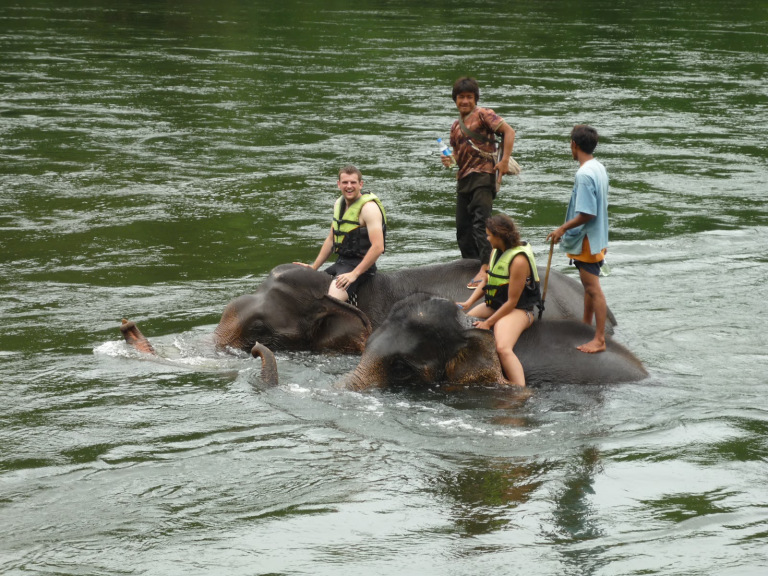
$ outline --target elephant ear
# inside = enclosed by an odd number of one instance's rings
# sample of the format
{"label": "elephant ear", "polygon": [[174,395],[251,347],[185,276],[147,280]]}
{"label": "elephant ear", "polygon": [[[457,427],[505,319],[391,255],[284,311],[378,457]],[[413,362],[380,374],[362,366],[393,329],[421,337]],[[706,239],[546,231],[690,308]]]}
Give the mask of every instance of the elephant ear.
{"label": "elephant ear", "polygon": [[460,384],[494,384],[503,380],[503,375],[496,350],[495,342],[492,331],[471,328],[465,331],[466,345],[461,348],[454,357],[449,360],[446,367],[446,375],[449,382]]}
{"label": "elephant ear", "polygon": [[329,350],[344,353],[361,354],[372,331],[371,323],[366,314],[354,306],[325,294],[322,301],[322,311],[313,326],[312,346],[315,351],[325,351]]}

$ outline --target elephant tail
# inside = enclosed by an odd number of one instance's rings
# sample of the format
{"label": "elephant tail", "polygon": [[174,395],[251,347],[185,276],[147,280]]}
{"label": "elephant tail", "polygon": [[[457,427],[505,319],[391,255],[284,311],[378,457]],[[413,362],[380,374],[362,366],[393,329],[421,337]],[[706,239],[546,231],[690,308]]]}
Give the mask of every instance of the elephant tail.
{"label": "elephant tail", "polygon": [[263,384],[270,387],[278,385],[278,371],[275,357],[272,351],[265,346],[257,342],[253,347],[251,351],[252,356],[261,358],[262,362],[261,379]]}
{"label": "elephant tail", "polygon": [[133,322],[123,318],[120,328],[122,334],[126,342],[135,349],[141,352],[153,355],[156,355],[155,350],[146,337],[142,334],[137,325]]}

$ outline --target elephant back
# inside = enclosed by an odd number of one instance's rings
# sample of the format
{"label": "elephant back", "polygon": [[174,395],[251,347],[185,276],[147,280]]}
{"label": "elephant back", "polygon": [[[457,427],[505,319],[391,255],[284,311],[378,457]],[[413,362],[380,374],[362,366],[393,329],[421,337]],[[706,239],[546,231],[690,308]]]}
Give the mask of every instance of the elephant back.
{"label": "elephant back", "polygon": [[[474,278],[480,267],[480,261],[472,259],[461,259],[449,262],[390,271],[380,271],[368,282],[361,287],[358,293],[358,306],[369,318],[374,329],[382,323],[395,303],[417,292],[422,292],[457,302],[465,301],[471,293],[466,287],[469,281]],[[584,291],[580,281],[557,270],[551,270],[545,304],[544,320],[567,319],[581,319],[583,315]],[[613,327],[618,322],[609,308],[606,329],[607,334],[613,334]],[[539,267],[539,275],[543,278],[547,272],[544,268]]]}
{"label": "elephant back", "polygon": [[514,350],[523,365],[527,382],[534,386],[560,384],[611,384],[644,380],[648,374],[641,361],[628,349],[610,337],[606,338],[607,350],[598,354],[587,354],[578,350],[577,346],[593,336],[594,329],[580,321],[567,319],[538,321],[523,332],[515,346]]}
{"label": "elephant back", "polygon": [[466,286],[480,267],[479,260],[462,259],[450,262],[393,271],[379,271],[370,282],[363,285],[358,293],[358,306],[369,318],[374,329],[381,325],[395,303],[415,293],[424,293],[447,299],[453,302],[466,300],[470,293]]}

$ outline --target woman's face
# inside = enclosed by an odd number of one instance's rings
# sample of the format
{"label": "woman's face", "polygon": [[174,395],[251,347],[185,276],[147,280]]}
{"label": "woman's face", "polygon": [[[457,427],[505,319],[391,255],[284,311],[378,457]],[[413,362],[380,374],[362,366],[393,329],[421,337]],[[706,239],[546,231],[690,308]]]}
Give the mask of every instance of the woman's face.
{"label": "woman's face", "polygon": [[492,248],[497,249],[503,252],[506,248],[502,239],[494,234],[486,227],[486,233],[487,239],[491,245]]}

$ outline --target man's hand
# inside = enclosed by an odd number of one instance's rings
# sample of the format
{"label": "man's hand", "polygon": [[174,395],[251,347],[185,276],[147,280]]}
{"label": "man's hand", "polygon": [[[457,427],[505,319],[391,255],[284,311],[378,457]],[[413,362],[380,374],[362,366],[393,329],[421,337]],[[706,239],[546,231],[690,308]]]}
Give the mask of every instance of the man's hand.
{"label": "man's hand", "polygon": [[564,227],[559,227],[548,235],[546,238],[546,241],[552,241],[555,243],[559,243],[562,237],[565,233]]}
{"label": "man's hand", "polygon": [[359,275],[352,271],[350,272],[338,275],[335,280],[336,287],[340,289],[345,290],[353,283],[358,279]]}
{"label": "man's hand", "polygon": [[508,158],[505,162],[503,158],[498,162],[494,165],[494,171],[498,171],[500,175],[507,175],[510,171],[510,164]]}
{"label": "man's hand", "polygon": [[548,241],[554,241],[554,243],[559,243],[562,237],[563,237],[567,230],[583,225],[595,218],[595,216],[587,213],[578,212],[575,217],[568,221],[548,235],[546,239]]}

